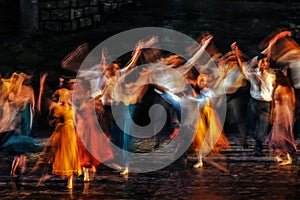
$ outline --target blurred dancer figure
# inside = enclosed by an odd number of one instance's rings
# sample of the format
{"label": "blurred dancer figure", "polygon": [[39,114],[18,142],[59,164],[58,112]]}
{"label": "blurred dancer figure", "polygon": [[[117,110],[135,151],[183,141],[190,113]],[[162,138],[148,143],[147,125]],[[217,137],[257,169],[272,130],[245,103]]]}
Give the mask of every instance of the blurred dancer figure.
{"label": "blurred dancer figure", "polygon": [[[143,84],[147,82],[138,80],[134,73],[131,73],[137,62],[141,54],[143,48],[148,48],[152,46],[157,41],[157,37],[153,37],[148,40],[144,41],[139,41],[133,51],[131,58],[124,68],[120,69],[117,66],[113,65],[108,66],[107,71],[105,70],[106,75],[108,75],[109,81],[107,85],[103,89],[101,94],[95,97],[96,100],[102,97],[108,96],[112,97],[112,101],[109,103],[117,104],[118,112],[119,116],[114,116],[114,119],[121,121],[121,124],[114,123],[111,130],[112,140],[115,140],[118,145],[123,149],[123,170],[120,175],[128,175],[129,171],[129,154],[131,143],[131,139],[130,132],[132,132],[133,116],[136,116],[139,109],[141,100],[146,90],[146,86],[140,87],[134,82],[138,82]],[[144,75],[142,79],[149,79]],[[129,80],[133,78],[135,80]],[[129,115],[127,114],[129,109]]]}
{"label": "blurred dancer figure", "polygon": [[[100,124],[103,129],[103,130],[107,135],[111,135],[110,134],[114,121],[112,113],[111,106],[114,102],[112,94],[113,94],[114,87],[116,83],[116,74],[119,69],[120,69],[118,64],[117,63],[113,63],[109,65],[104,69],[103,74],[106,78],[105,85],[100,95],[96,96],[95,98],[96,102],[97,100],[101,101],[103,105],[103,109],[98,110],[101,112],[98,114],[99,118]],[[102,115],[100,117],[99,115],[100,113]]]}
{"label": "blurred dancer figure", "polygon": [[84,181],[90,181],[90,172],[96,173],[96,168],[99,164],[112,159],[113,157],[113,153],[109,143],[110,142],[107,136],[102,130],[99,125],[96,113],[95,112],[95,101],[91,96],[91,92],[90,83],[83,79],[78,79],[75,85],[77,93],[73,93],[73,99],[74,103],[78,106],[76,110],[76,125],[78,135],[80,139],[79,144],[79,152],[81,165],[83,168],[84,177]]}
{"label": "blurred dancer figure", "polygon": [[16,171],[19,165],[21,168],[21,173],[24,173],[26,168],[26,160],[25,153],[34,152],[38,151],[39,147],[35,145],[34,139],[30,136],[31,132],[33,115],[35,102],[33,89],[29,86],[23,85],[24,80],[28,78],[26,74],[14,72],[9,79],[2,79],[2,83],[0,103],[1,104],[0,123],[0,151],[9,153],[11,155],[15,155],[14,159],[12,163],[11,176],[17,176]]}
{"label": "blurred dancer figure", "polygon": [[[271,118],[273,126],[267,140],[269,146],[275,154],[275,162],[280,163],[280,165],[284,165],[291,164],[292,160],[291,155],[296,152],[296,146],[294,138],[293,130],[293,126],[295,119],[294,113],[295,109],[295,99],[294,90],[288,78],[282,72],[278,70],[276,73],[276,85],[273,96],[273,105]],[[286,159],[282,160],[281,156],[282,156]]]}
{"label": "blurred dancer figure", "polygon": [[78,137],[75,128],[73,106],[70,100],[69,91],[64,88],[57,90],[56,94],[59,94],[59,98],[58,103],[54,106],[51,111],[51,123],[53,123],[55,127],[53,132],[48,142],[51,147],[51,157],[50,161],[52,162],[52,174],[60,176],[63,178],[68,176],[67,188],[71,189],[73,186],[73,175],[75,174],[79,176],[82,172],[80,164],[80,160],[78,150]]}
{"label": "blurred dancer figure", "polygon": [[290,79],[294,89],[296,100],[295,112],[294,135],[295,137],[299,137],[300,129],[300,70],[300,46],[298,42],[292,37],[292,33],[286,29],[280,28],[275,30],[270,34],[261,42],[260,46],[261,50],[265,48],[264,53],[268,55],[277,65],[281,65],[283,67],[283,71],[289,78]]}
{"label": "blurred dancer figure", "polygon": [[270,68],[270,63],[266,55],[262,54],[253,58],[248,64],[241,63],[241,59],[242,52],[238,48],[236,43],[232,44],[233,52],[235,52],[238,59],[241,70],[245,77],[250,83],[250,92],[251,98],[248,104],[248,110],[247,123],[248,121],[250,135],[254,136],[255,144],[253,156],[263,156],[262,149],[263,151],[263,143],[269,131],[270,125],[270,117],[273,97],[273,93],[275,82],[275,76],[274,72]]}
{"label": "blurred dancer figure", "polygon": [[213,87],[215,94],[222,97],[224,93],[226,94],[227,112],[227,116],[229,120],[230,125],[236,124],[239,132],[241,140],[241,144],[244,148],[248,148],[247,137],[247,133],[245,122],[245,116],[247,105],[249,93],[248,89],[247,82],[239,68],[237,59],[233,52],[229,52],[222,57],[218,65],[219,70],[220,72],[220,76],[216,82]]}
{"label": "blurred dancer figure", "polygon": [[230,146],[228,141],[223,131],[222,125],[219,118],[217,113],[212,106],[211,101],[213,96],[213,92],[208,88],[207,83],[208,76],[204,74],[200,74],[197,79],[197,85],[199,88],[199,95],[197,96],[197,100],[199,108],[199,118],[195,126],[195,136],[193,144],[194,148],[198,155],[198,162],[194,166],[194,168],[198,168],[203,166],[203,156],[207,155],[209,152],[216,153],[220,152],[221,149],[226,148]]}

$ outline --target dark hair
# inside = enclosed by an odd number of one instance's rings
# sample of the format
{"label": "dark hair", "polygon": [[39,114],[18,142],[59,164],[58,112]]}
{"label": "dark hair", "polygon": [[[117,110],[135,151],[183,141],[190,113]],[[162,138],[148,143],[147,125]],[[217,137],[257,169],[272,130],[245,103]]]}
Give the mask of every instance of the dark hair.
{"label": "dark hair", "polygon": [[292,86],[291,82],[287,76],[280,70],[275,70],[276,78],[276,85],[286,86],[287,87],[291,88]]}

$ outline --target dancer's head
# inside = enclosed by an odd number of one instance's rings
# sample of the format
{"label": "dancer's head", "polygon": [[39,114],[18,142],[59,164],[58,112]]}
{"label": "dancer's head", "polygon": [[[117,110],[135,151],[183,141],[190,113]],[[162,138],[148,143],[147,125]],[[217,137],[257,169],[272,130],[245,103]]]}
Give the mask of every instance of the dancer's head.
{"label": "dancer's head", "polygon": [[57,89],[56,93],[59,97],[59,98],[58,102],[63,105],[67,105],[66,104],[70,105],[73,103],[71,103],[69,90],[65,88],[62,88],[58,90]]}
{"label": "dancer's head", "polygon": [[200,90],[206,88],[207,86],[208,75],[204,74],[200,74],[197,78],[197,84]]}
{"label": "dancer's head", "polygon": [[258,63],[257,64],[259,69],[261,70],[268,69],[270,67],[270,63],[268,58],[265,54],[262,54],[258,55],[257,59]]}

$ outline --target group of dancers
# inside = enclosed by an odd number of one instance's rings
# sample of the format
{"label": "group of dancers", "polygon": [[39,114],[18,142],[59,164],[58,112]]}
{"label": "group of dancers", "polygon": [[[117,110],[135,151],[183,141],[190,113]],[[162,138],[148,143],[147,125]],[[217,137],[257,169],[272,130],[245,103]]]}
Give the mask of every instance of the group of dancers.
{"label": "group of dancers", "polygon": [[[268,144],[274,155],[275,161],[281,165],[291,164],[293,155],[297,150],[293,128],[296,118],[296,98],[295,89],[298,89],[297,74],[300,66],[294,66],[300,58],[300,46],[292,39],[290,31],[280,29],[261,43],[262,51],[256,56],[251,58],[242,52],[237,43],[231,45],[231,51],[224,55],[220,54],[212,42],[213,36],[209,34],[204,36],[197,46],[188,50],[193,55],[187,60],[179,55],[168,52],[164,52],[155,46],[160,38],[154,37],[138,42],[132,52],[132,57],[124,66],[119,62],[106,63],[103,53],[99,67],[101,74],[97,79],[99,83],[98,93],[94,94],[88,72],[81,72],[72,83],[62,80],[47,102],[43,102],[43,93],[47,77],[47,73],[41,74],[39,92],[35,92],[28,81],[31,77],[27,74],[22,72],[15,72],[10,76],[1,78],[0,119],[0,151],[15,156],[12,163],[11,176],[17,176],[26,170],[26,153],[35,152],[42,152],[36,166],[41,163],[51,166],[52,174],[68,179],[67,188],[73,188],[74,181],[72,176],[84,174],[84,181],[91,181],[90,173],[95,173],[97,166],[107,162],[119,169],[121,175],[125,176],[129,175],[131,158],[129,152],[134,151],[132,133],[136,123],[133,119],[143,120],[142,112],[145,105],[145,98],[150,90],[154,91],[160,102],[168,104],[168,117],[167,126],[171,140],[178,136],[178,127],[183,126],[193,127],[194,133],[190,148],[198,155],[198,161],[192,167],[197,168],[202,167],[205,156],[230,148],[229,141],[225,134],[219,112],[220,102],[225,100],[227,108],[238,128],[243,148],[248,148],[247,135],[252,136],[255,140],[253,156],[263,156],[263,143]],[[51,135],[43,147],[36,144],[34,138],[30,136],[33,122],[34,115],[41,112],[42,104],[47,105],[49,124],[53,127]],[[112,143],[122,149],[122,163],[115,162],[115,152]],[[211,58],[205,63],[199,61],[206,50]],[[189,116],[181,115],[184,109],[188,109]],[[113,112],[112,106],[118,108],[117,113]],[[249,94],[249,98],[245,98],[242,92]],[[161,114],[156,113],[158,122]],[[212,69],[211,62],[217,67]]]}

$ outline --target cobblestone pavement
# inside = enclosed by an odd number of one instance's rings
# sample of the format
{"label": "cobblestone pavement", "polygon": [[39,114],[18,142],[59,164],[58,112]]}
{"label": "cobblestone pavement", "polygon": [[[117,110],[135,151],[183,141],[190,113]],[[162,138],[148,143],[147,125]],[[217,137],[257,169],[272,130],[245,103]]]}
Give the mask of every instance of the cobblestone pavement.
{"label": "cobblestone pavement", "polygon": [[39,154],[33,154],[28,156],[27,165],[27,171],[17,179],[13,179],[9,177],[10,162],[13,158],[1,156],[0,159],[1,170],[0,175],[0,199],[111,199],[217,199],[231,199],[300,199],[300,175],[298,154],[295,155],[293,164],[286,166],[279,166],[274,163],[269,151],[265,148],[265,157],[252,157],[253,140],[249,139],[250,143],[249,149],[244,149],[238,145],[238,139],[235,137],[230,137],[232,147],[230,151],[223,152],[221,156],[208,157],[205,162],[203,168],[193,169],[193,165],[196,161],[196,155],[190,152],[166,168],[157,171],[146,173],[131,174],[127,177],[120,176],[118,171],[111,169],[104,165],[98,167],[93,181],[85,183],[82,176],[77,178],[73,190],[64,189],[67,181],[68,180],[53,176],[46,180],[44,184],[38,185],[38,182],[41,177],[41,173],[37,172],[32,174],[28,174],[39,157]]}

